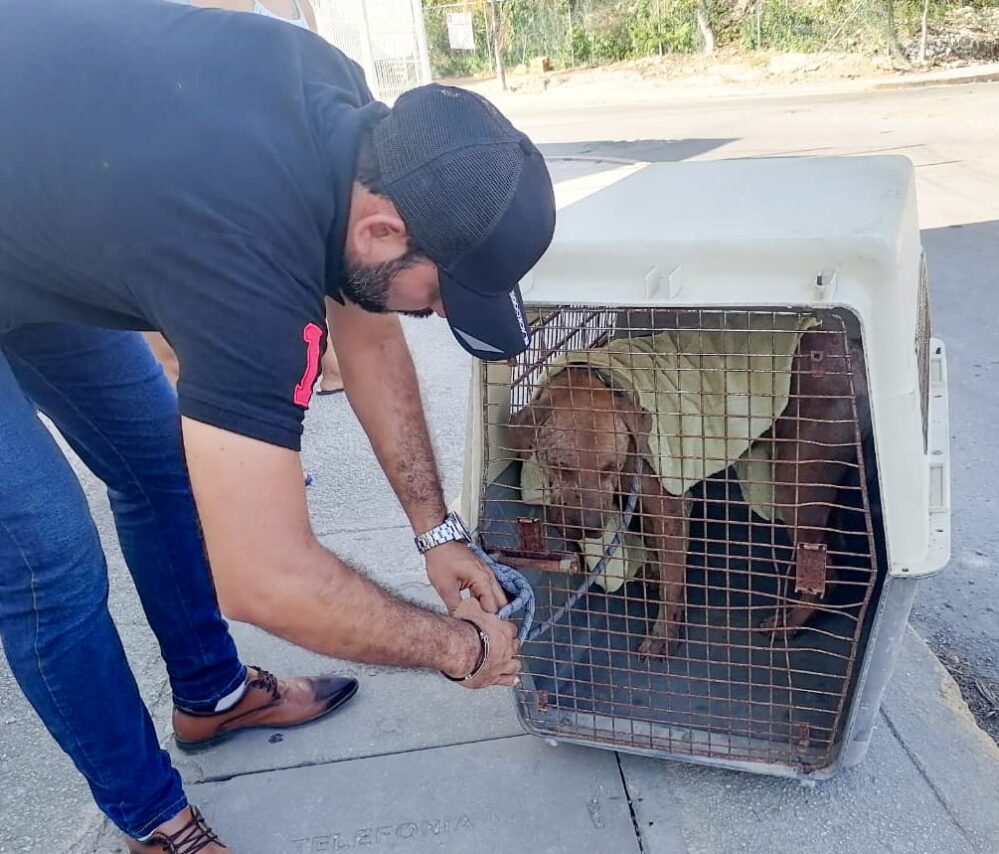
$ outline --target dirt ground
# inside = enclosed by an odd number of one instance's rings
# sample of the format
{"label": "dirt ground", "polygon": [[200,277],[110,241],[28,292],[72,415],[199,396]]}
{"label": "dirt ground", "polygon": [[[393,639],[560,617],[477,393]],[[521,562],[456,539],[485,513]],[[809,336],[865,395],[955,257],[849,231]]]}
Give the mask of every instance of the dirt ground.
{"label": "dirt ground", "polygon": [[721,49],[713,55],[672,55],[644,58],[598,67],[541,73],[515,69],[508,73],[506,92],[495,78],[455,79],[441,81],[475,90],[504,108],[514,104],[605,105],[691,99],[767,96],[790,91],[799,93],[859,90],[906,81],[931,81],[934,75],[959,74],[992,70],[999,74],[999,62],[943,68],[900,68],[884,57],[847,53],[743,53],[731,47]]}
{"label": "dirt ground", "polygon": [[971,663],[963,659],[945,644],[931,640],[930,645],[942,663],[960,687],[963,698],[979,726],[999,744],[999,680],[994,680],[980,674]]}
{"label": "dirt ground", "polygon": [[783,85],[804,80],[817,81],[846,80],[885,75],[894,71],[892,64],[884,58],[847,53],[804,53],[756,52],[748,55],[733,47],[725,47],[710,56],[690,54],[647,57],[604,66],[543,74],[515,71],[508,76],[509,90],[526,94],[563,86],[586,87],[608,81],[621,83],[660,84],[665,81],[695,80],[702,85],[738,85],[765,83]]}

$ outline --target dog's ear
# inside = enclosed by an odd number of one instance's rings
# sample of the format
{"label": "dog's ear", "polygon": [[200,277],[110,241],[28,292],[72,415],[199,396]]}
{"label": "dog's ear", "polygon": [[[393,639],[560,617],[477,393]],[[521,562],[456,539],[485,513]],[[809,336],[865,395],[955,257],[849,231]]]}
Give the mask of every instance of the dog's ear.
{"label": "dog's ear", "polygon": [[548,420],[551,414],[551,392],[546,388],[536,399],[512,416],[508,428],[508,437],[509,447],[517,458],[524,459],[530,456],[534,449],[537,435],[537,429]]}
{"label": "dog's ear", "polygon": [[648,437],[652,427],[652,417],[649,413],[634,402],[627,396],[616,391],[614,397],[616,414],[624,423],[633,440],[635,447],[639,454],[645,453],[648,448]]}

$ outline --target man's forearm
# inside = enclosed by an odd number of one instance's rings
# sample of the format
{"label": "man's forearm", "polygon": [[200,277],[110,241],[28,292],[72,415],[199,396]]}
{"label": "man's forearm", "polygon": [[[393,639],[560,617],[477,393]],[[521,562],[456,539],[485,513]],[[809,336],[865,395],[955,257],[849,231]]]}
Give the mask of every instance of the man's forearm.
{"label": "man's forearm", "polygon": [[227,616],[253,624],[316,652],[368,662],[437,668],[456,676],[470,671],[479,652],[478,634],[466,623],[408,604],[372,583],[318,543],[309,523],[299,457],[292,451],[185,418],[182,422],[188,469],[202,524],[219,602]]}
{"label": "man's forearm", "polygon": [[316,542],[296,558],[295,565],[273,575],[273,582],[256,600],[251,612],[240,617],[295,644],[325,655],[360,662],[410,667],[428,667],[457,675],[471,671],[479,651],[478,635],[468,624],[404,601],[362,575]]}
{"label": "man's forearm", "polygon": [[397,334],[384,337],[366,353],[342,353],[340,357],[341,369],[348,398],[368,437],[374,451],[415,531],[422,532],[439,524],[447,512],[423,408],[415,368],[400,325]]}

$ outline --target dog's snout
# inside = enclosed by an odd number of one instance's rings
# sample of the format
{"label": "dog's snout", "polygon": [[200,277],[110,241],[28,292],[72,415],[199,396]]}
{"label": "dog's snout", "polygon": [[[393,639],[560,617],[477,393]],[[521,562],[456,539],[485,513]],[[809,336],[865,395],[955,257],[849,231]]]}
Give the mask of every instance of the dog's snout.
{"label": "dog's snout", "polygon": [[565,506],[560,508],[556,520],[562,529],[563,536],[569,541],[577,541],[584,538],[591,539],[599,538],[604,527],[603,515],[600,511],[579,507]]}

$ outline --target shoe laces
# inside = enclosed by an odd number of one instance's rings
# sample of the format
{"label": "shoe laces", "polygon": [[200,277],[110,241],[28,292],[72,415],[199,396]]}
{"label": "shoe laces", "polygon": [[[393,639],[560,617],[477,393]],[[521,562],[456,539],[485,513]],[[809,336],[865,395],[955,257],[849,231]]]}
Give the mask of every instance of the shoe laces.
{"label": "shoe laces", "polygon": [[215,843],[223,845],[220,839],[208,825],[199,810],[191,806],[192,819],[175,833],[169,835],[159,832],[149,843],[163,849],[166,854],[195,854],[211,844]]}
{"label": "shoe laces", "polygon": [[279,699],[278,680],[273,674],[265,670],[254,665],[250,665],[251,670],[255,671],[256,675],[247,683],[249,687],[258,687],[270,692],[272,696],[275,700]]}

